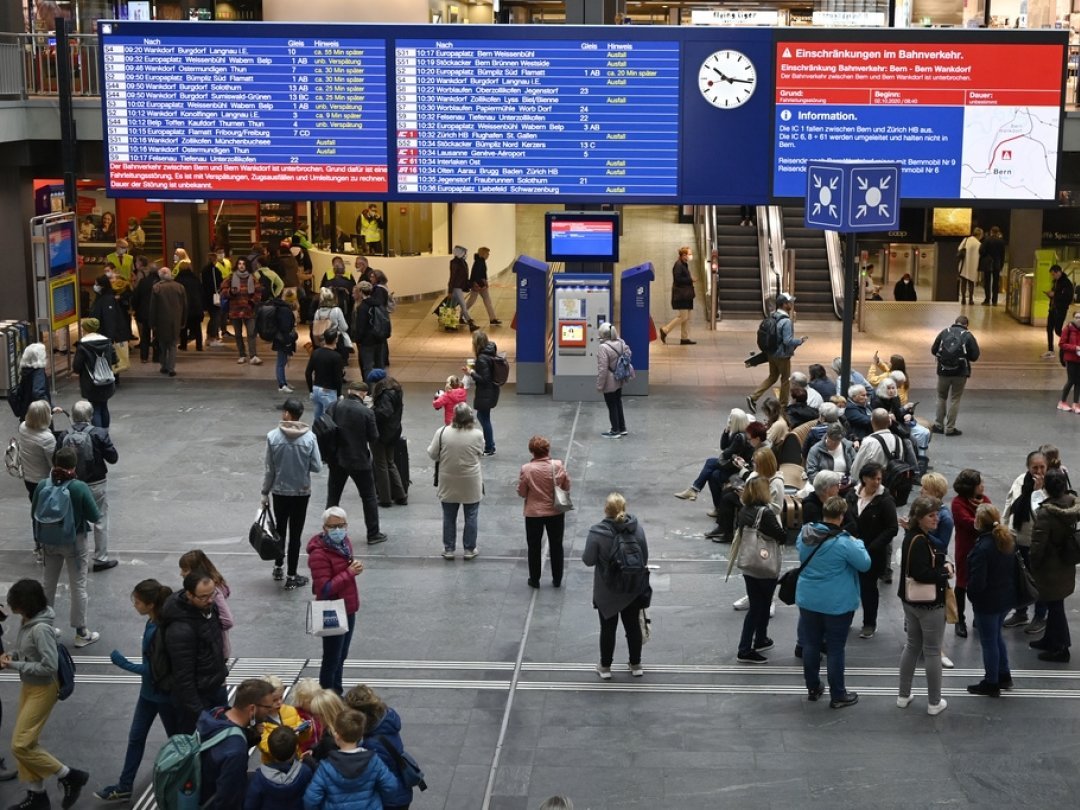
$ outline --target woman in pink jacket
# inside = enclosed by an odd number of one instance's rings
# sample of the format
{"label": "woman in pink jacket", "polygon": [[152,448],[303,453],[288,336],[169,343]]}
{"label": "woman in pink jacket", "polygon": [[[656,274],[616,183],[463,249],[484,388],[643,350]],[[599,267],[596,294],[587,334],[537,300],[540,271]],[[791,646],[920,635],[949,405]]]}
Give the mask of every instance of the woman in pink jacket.
{"label": "woman in pink jacket", "polygon": [[323,636],[323,654],[318,682],[325,689],[331,689],[339,695],[343,693],[343,669],[355,627],[355,616],[360,605],[356,578],[364,569],[363,562],[354,559],[352,545],[347,533],[348,526],[346,510],[335,506],[325,510],[323,514],[323,531],[309,540],[307,551],[313,592],[317,600],[344,600],[348,629],[344,635]]}
{"label": "woman in pink jacket", "polygon": [[554,490],[556,486],[566,492],[570,491],[570,480],[563,463],[550,458],[550,441],[543,436],[533,436],[530,440],[528,446],[533,458],[521,467],[517,490],[519,495],[525,499],[524,508],[526,538],[528,547],[529,587],[539,588],[542,562],[542,539],[546,528],[549,543],[553,587],[560,588],[564,567],[563,539],[566,516],[555,507]]}

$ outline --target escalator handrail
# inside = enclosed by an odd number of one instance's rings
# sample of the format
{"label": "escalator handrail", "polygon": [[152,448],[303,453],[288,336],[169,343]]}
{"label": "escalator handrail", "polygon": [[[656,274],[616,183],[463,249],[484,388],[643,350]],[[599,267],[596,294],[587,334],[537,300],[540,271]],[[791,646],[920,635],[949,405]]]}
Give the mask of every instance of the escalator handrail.
{"label": "escalator handrail", "polygon": [[838,231],[824,231],[834,314],[839,319],[843,319],[844,293],[844,258]]}
{"label": "escalator handrail", "polygon": [[769,315],[771,307],[771,301],[779,290],[783,259],[784,243],[782,216],[780,206],[757,206],[759,241],[759,254],[761,274],[762,307],[763,315]]}

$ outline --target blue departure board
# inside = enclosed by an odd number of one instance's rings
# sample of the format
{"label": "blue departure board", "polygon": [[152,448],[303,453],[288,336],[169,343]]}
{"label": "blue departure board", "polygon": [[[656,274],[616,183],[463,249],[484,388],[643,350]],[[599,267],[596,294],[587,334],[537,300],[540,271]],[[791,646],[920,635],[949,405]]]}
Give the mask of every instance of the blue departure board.
{"label": "blue departure board", "polygon": [[168,25],[141,26],[155,33],[140,35],[138,26],[102,22],[104,98],[109,191],[114,192],[219,195],[237,192],[261,194],[348,191],[386,193],[389,186],[386,40],[379,38],[350,38],[290,35],[280,26],[275,35],[256,38],[214,35],[212,28]]}
{"label": "blue departure board", "polygon": [[473,195],[482,194],[569,196],[593,195],[674,198],[678,193],[680,43],[673,41],[547,40],[473,40],[449,37],[424,40],[396,40],[394,56],[396,120],[397,191],[401,194]]}

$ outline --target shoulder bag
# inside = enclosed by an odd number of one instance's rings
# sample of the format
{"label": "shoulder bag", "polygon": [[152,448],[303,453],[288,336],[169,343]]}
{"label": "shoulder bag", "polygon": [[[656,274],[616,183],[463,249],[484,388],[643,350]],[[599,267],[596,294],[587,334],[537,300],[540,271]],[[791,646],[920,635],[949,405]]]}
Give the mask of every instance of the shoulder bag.
{"label": "shoulder bag", "polygon": [[[913,538],[908,548],[907,563],[905,570],[904,600],[911,604],[932,604],[937,601],[938,593],[938,587],[936,582],[926,583],[917,581],[910,576],[910,568],[913,545],[918,536]],[[925,536],[921,535],[926,543],[933,558],[934,552]]]}
{"label": "shoulder bag", "polygon": [[569,493],[558,486],[556,478],[556,471],[554,461],[550,459],[553,485],[553,504],[557,512],[561,513],[565,513],[574,509]]}
{"label": "shoulder bag", "polygon": [[435,461],[433,477],[433,485],[437,487],[439,483],[439,474],[441,455],[441,451],[443,435],[446,429],[445,425],[439,433],[439,437],[437,455]]}
{"label": "shoulder bag", "polygon": [[1033,577],[1025,564],[1017,548],[1014,553],[1016,569],[1016,589],[1017,607],[1024,607],[1039,600],[1040,596]]}
{"label": "shoulder bag", "polygon": [[753,527],[744,527],[740,528],[741,538],[737,552],[736,565],[747,576],[765,579],[776,579],[779,574],[782,560],[779,543],[761,533],[760,524],[766,506],[760,506]]}
{"label": "shoulder bag", "polygon": [[817,545],[807,559],[798,568],[790,569],[780,576],[777,594],[781,602],[787,605],[794,605],[796,601],[797,584],[799,577],[822,546],[837,535],[833,534],[822,541]]}
{"label": "shoulder bag", "polygon": [[283,540],[278,534],[275,522],[268,506],[264,506],[249,530],[249,543],[263,561],[276,560],[282,558],[285,552]]}

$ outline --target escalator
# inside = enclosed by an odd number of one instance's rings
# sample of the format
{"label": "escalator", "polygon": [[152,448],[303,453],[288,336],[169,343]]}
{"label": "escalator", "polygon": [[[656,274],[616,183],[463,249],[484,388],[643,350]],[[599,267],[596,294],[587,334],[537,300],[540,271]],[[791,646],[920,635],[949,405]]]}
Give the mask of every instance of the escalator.
{"label": "escalator", "polygon": [[806,228],[804,224],[804,208],[800,206],[782,206],[782,212],[784,248],[795,253],[795,288],[793,292],[797,300],[797,309],[800,315],[816,319],[838,318],[834,293],[834,270],[831,262],[835,262],[838,257],[831,257],[826,232],[818,229]]}
{"label": "escalator", "polygon": [[714,243],[718,256],[718,270],[716,284],[718,318],[761,318],[763,314],[762,275],[759,236],[759,228],[741,225],[740,206],[712,206],[714,229]]}

